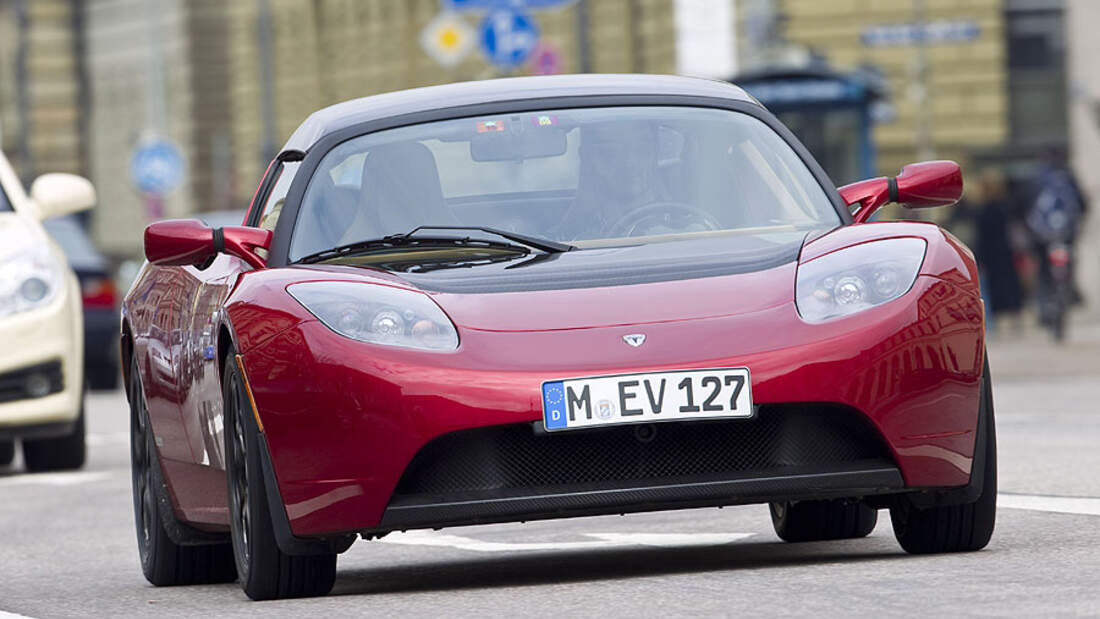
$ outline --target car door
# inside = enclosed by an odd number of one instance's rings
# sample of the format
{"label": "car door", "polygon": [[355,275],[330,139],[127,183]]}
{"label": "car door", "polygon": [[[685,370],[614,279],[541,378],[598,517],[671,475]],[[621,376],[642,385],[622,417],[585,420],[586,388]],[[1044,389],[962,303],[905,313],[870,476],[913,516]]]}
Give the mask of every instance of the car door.
{"label": "car door", "polygon": [[223,468],[221,437],[221,395],[216,345],[218,308],[240,273],[250,267],[238,258],[222,254],[202,269],[189,266],[183,268],[185,275],[183,286],[188,301],[187,318],[183,323],[183,344],[178,373],[184,397],[181,406],[182,416],[194,464],[207,465]]}
{"label": "car door", "polygon": [[[186,342],[178,374],[186,380],[183,410],[184,423],[195,464],[224,469],[221,377],[217,355],[217,339],[221,309],[241,274],[252,267],[235,256],[221,254],[203,268],[185,267],[184,293],[189,301]],[[246,224],[256,226],[261,224],[273,226],[298,164],[277,161],[270,166],[249,210]]]}
{"label": "car door", "polygon": [[178,354],[172,351],[177,348],[173,334],[178,333],[181,310],[179,299],[179,269],[174,267],[146,267],[153,270],[148,277],[142,279],[134,294],[140,300],[139,309],[132,318],[132,323],[139,329],[135,334],[135,351],[144,390],[149,418],[162,461],[189,461],[191,457],[190,449],[184,439],[186,435],[181,420],[177,370]]}

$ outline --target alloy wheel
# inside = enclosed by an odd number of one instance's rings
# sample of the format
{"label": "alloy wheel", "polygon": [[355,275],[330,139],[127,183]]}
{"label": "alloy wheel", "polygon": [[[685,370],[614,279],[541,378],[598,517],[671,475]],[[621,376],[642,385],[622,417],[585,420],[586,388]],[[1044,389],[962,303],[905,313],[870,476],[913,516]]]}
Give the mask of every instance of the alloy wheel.
{"label": "alloy wheel", "polygon": [[247,468],[247,444],[241,405],[242,395],[238,379],[231,381],[226,413],[231,419],[230,464],[231,487],[230,498],[231,517],[235,520],[232,529],[233,540],[239,551],[241,563],[238,568],[243,574],[247,568],[250,558],[250,528],[251,520]]}
{"label": "alloy wheel", "polygon": [[145,399],[136,367],[130,371],[129,391],[131,414],[131,467],[135,517],[140,557],[144,564],[148,559],[152,534],[154,530],[155,498],[150,452],[152,448]]}

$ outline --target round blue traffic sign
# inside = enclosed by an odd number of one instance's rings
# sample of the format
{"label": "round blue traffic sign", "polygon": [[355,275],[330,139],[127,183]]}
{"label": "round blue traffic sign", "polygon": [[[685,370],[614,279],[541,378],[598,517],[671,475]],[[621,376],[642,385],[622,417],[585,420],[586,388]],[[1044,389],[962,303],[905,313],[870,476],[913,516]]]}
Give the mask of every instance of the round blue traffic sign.
{"label": "round blue traffic sign", "polygon": [[130,162],[130,172],[133,183],[141,191],[147,194],[162,195],[174,189],[182,182],[185,171],[185,162],[178,148],[170,141],[160,138],[142,142],[133,153]]}
{"label": "round blue traffic sign", "polygon": [[532,18],[524,13],[507,8],[502,8],[489,12],[481,23],[481,47],[489,61],[498,66],[509,68],[519,66],[525,62],[538,42],[539,38],[538,27]]}

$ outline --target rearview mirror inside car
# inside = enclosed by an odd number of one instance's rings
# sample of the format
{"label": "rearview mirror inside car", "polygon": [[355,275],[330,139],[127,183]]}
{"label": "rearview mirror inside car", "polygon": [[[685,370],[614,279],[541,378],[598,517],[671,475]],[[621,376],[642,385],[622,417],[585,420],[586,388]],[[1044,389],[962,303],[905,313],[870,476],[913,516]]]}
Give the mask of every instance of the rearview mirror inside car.
{"label": "rearview mirror inside car", "polygon": [[162,266],[202,265],[221,252],[238,257],[254,268],[262,268],[267,261],[259,253],[269,248],[272,236],[270,231],[258,228],[242,226],[229,226],[222,228],[210,228],[202,221],[195,219],[157,221],[145,229],[144,243],[146,256],[150,263]]}
{"label": "rearview mirror inside car", "polygon": [[506,161],[515,161],[560,156],[567,152],[567,137],[564,131],[555,127],[535,127],[516,133],[494,130],[476,134],[470,141],[470,158],[477,162]]}

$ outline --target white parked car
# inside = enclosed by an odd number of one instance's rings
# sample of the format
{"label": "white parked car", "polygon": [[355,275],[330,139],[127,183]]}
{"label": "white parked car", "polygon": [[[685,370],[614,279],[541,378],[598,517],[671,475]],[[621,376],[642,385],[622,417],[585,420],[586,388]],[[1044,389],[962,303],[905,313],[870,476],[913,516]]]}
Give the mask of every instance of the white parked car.
{"label": "white parked car", "polygon": [[83,400],[83,320],[79,284],[61,249],[45,231],[40,221],[91,208],[96,199],[94,188],[88,180],[71,174],[46,174],[34,180],[29,197],[5,157],[0,153],[0,343],[0,467],[11,463],[14,457],[14,442],[21,439],[26,467],[33,471],[72,469],[82,466],[85,458]]}

